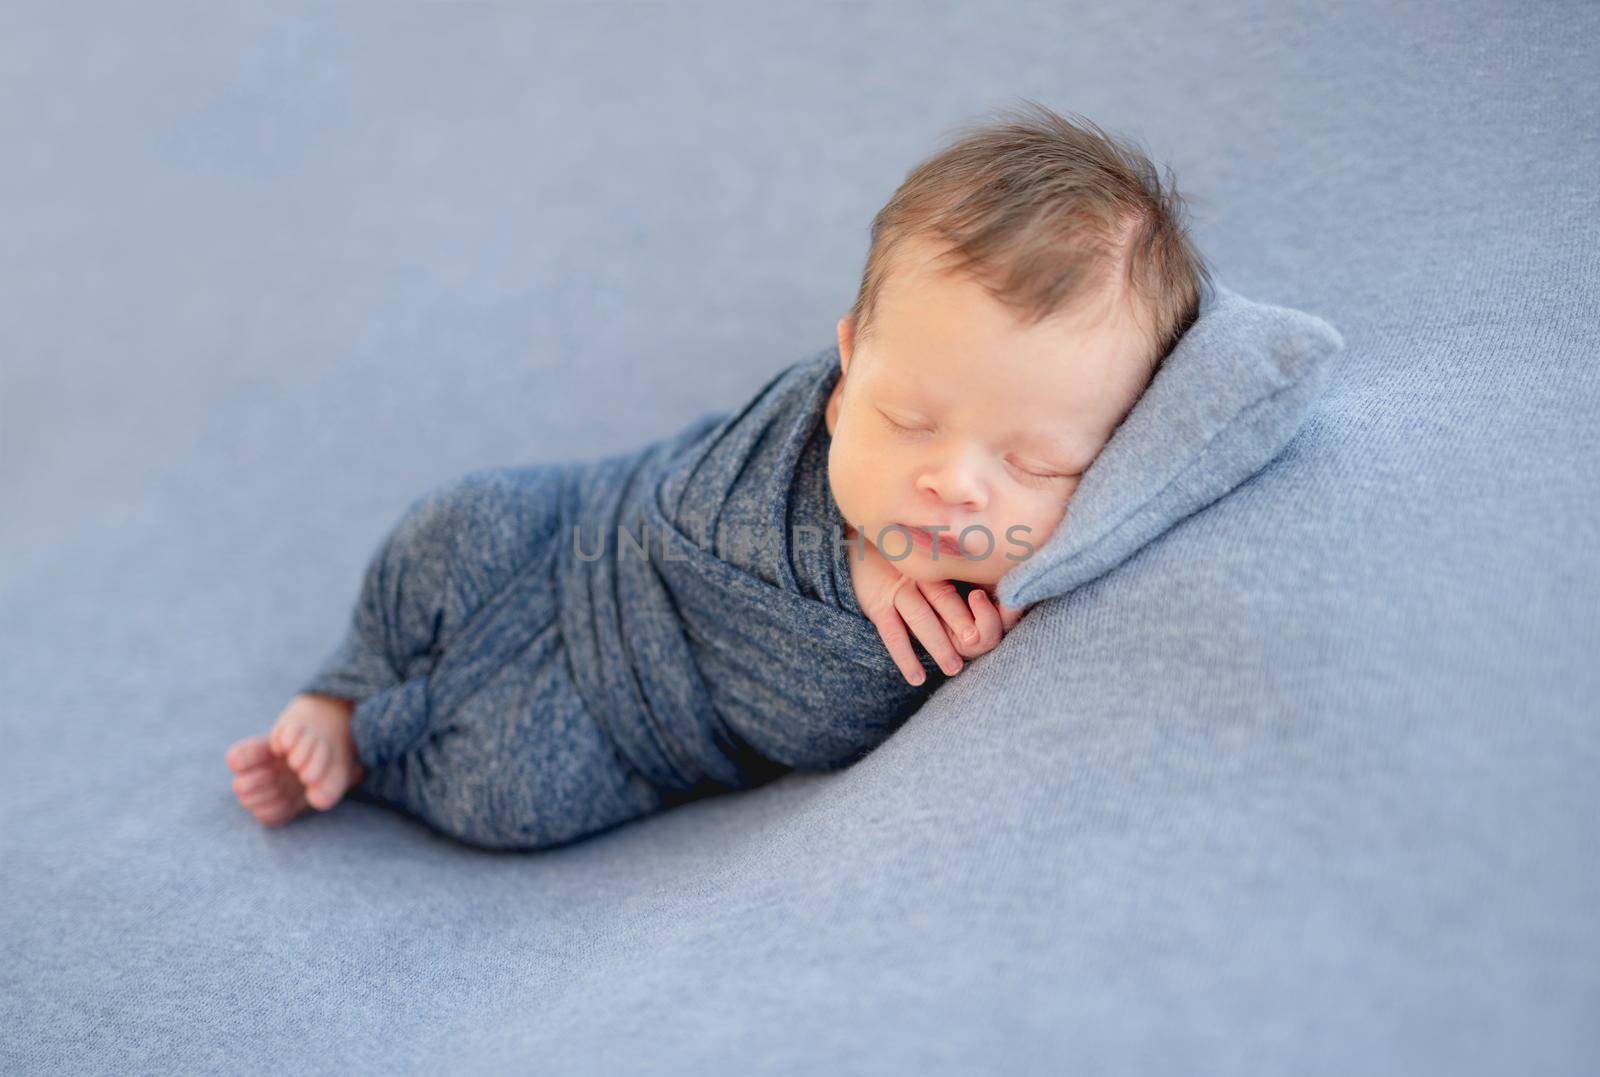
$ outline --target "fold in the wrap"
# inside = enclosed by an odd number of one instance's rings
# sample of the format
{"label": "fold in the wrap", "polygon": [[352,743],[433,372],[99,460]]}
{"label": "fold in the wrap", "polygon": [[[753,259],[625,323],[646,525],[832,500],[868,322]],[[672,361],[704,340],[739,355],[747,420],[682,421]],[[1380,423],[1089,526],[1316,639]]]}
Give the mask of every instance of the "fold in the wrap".
{"label": "fold in the wrap", "polygon": [[854,597],[844,522],[827,483],[829,436],[823,414],[840,369],[836,346],[781,370],[739,411],[702,417],[680,433],[638,452],[606,458],[580,467],[569,489],[568,533],[557,556],[560,616],[575,683],[587,707],[639,773],[663,789],[689,789],[708,782],[742,788],[788,769],[832,769],[857,760],[890,736],[945,677],[934,660],[917,647],[927,679],[918,687],[907,683]]}

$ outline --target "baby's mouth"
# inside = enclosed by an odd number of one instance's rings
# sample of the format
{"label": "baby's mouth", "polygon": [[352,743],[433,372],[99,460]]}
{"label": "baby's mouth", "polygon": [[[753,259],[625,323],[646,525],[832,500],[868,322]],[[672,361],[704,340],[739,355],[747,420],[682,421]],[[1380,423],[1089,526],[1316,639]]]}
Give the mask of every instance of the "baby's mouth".
{"label": "baby's mouth", "polygon": [[922,529],[913,525],[901,523],[910,533],[914,544],[930,550],[936,545],[942,555],[954,557],[965,557],[964,552],[958,541],[946,531],[940,533],[936,541],[931,532]]}

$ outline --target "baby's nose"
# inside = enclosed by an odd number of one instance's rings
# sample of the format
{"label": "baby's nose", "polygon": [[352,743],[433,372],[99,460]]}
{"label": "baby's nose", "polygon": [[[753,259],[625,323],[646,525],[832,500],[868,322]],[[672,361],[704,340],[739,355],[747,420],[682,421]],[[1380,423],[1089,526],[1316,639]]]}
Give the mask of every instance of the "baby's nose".
{"label": "baby's nose", "polygon": [[984,487],[981,479],[972,468],[960,466],[948,466],[927,473],[920,483],[921,488],[935,495],[945,506],[974,512],[981,508],[985,500]]}

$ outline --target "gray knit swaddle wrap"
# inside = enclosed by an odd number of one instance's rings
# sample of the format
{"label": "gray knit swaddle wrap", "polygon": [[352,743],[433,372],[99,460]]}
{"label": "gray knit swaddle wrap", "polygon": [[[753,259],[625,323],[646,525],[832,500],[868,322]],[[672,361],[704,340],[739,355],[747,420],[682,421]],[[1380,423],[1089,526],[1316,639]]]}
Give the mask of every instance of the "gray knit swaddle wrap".
{"label": "gray knit swaddle wrap", "polygon": [[859,611],[849,574],[853,552],[841,538],[844,523],[827,483],[828,432],[822,416],[839,371],[838,351],[833,346],[776,374],[741,411],[702,418],[676,436],[636,453],[600,460],[579,470],[572,489],[571,528],[558,555],[561,619],[577,685],[589,709],[640,773],[663,789],[687,789],[707,781],[742,788],[787,769],[831,769],[857,760],[892,734],[944,676],[933,659],[918,649],[927,678],[922,686],[907,685],[874,627]]}

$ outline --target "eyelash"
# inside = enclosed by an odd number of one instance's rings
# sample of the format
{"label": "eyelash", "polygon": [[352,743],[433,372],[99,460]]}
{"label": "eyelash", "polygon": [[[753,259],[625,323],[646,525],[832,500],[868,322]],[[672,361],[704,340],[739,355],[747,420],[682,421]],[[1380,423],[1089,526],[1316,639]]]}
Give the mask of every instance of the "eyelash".
{"label": "eyelash", "polygon": [[[1024,481],[1034,484],[1043,485],[1051,485],[1055,480],[1070,478],[1070,475],[1060,474],[1042,474],[1030,472],[1015,465],[1011,465],[1016,472],[1022,476]],[[895,432],[908,434],[912,433],[925,432],[912,428],[906,427],[896,422],[880,411],[880,416],[888,427]]]}
{"label": "eyelash", "polygon": [[906,427],[896,422],[883,413],[879,412],[880,416],[887,425],[892,429],[899,432],[913,433],[918,431],[912,428]]}
{"label": "eyelash", "polygon": [[1041,474],[1029,472],[1019,468],[1018,471],[1024,477],[1024,481],[1040,485],[1048,485],[1059,479],[1064,479],[1070,476],[1055,474]]}

